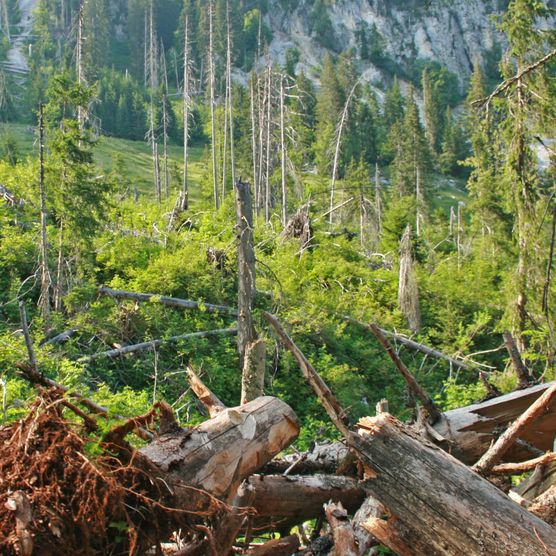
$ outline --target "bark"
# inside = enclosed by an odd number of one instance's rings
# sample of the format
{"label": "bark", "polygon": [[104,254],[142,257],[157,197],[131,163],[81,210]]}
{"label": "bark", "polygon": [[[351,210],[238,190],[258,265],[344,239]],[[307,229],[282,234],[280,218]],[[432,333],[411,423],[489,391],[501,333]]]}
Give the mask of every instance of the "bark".
{"label": "bark", "polygon": [[217,497],[228,499],[233,496],[242,480],[249,476],[287,446],[297,437],[299,427],[295,413],[283,402],[273,397],[262,397],[240,407],[226,409],[214,418],[191,430],[183,430],[162,435],[139,452],[160,469],[170,480],[174,479],[204,490]]}
{"label": "bark", "polygon": [[228,314],[231,316],[237,316],[237,310],[232,307],[207,303],[201,303],[194,301],[171,297],[156,295],[156,294],[132,292],[123,290],[117,290],[106,287],[102,287],[98,289],[98,293],[118,299],[127,299],[136,301],[158,303],[172,307],[186,309],[196,309],[212,313],[217,313]]}
{"label": "bark", "polygon": [[[554,383],[546,383],[465,407],[445,412],[440,421],[434,424],[434,429],[448,441],[450,453],[465,463],[472,464],[482,456],[496,437],[496,433],[518,417],[544,392]],[[532,455],[536,456],[552,448],[554,433],[556,429],[556,402],[554,399],[543,415],[537,420],[534,428],[528,428],[520,433],[519,438],[523,441],[513,445],[504,456],[505,460],[514,462],[528,460]]]}
{"label": "bark", "polygon": [[352,526],[348,518],[348,513],[343,507],[341,503],[335,503],[331,502],[324,505],[325,515],[333,534],[334,546],[333,550],[329,554],[329,556],[360,556],[354,531]]}
{"label": "bark", "polygon": [[556,527],[556,486],[551,486],[547,491],[535,499],[533,504],[529,507],[529,511],[551,525]]}
{"label": "bark", "polygon": [[[398,519],[418,536],[418,541],[425,545],[427,555],[498,555],[519,554],[523,556],[536,556],[547,553],[547,547],[556,545],[556,531],[551,527],[513,502],[504,494],[484,479],[434,445],[423,440],[389,414],[384,414],[377,417],[360,420],[358,428],[359,434],[350,435],[350,444],[359,454],[367,466],[374,471],[374,476],[366,482],[365,487],[372,495],[385,505],[392,514],[390,519]],[[385,543],[380,526],[389,524],[380,519],[369,524],[369,530]]]}
{"label": "bark", "polygon": [[[548,409],[553,403],[556,397],[556,383],[554,383],[517,419],[513,422],[472,468],[483,475],[488,473],[496,463],[498,463],[504,455],[511,447],[519,436],[525,431],[531,428],[531,424],[535,422],[543,413],[547,413]],[[554,433],[554,429],[552,429],[552,434]]]}
{"label": "bark", "polygon": [[204,338],[222,335],[233,335],[237,334],[237,329],[233,328],[229,329],[223,329],[190,333],[171,337],[163,339],[158,339],[127,346],[98,353],[88,356],[80,357],[79,362],[87,362],[102,358],[106,358],[113,359],[128,354],[141,352],[158,347],[167,343],[171,343],[196,338]]}
{"label": "bark", "polygon": [[255,399],[264,394],[264,386],[266,354],[266,347],[263,339],[259,339],[254,342],[247,345],[245,353],[242,377],[242,382],[241,405]]}

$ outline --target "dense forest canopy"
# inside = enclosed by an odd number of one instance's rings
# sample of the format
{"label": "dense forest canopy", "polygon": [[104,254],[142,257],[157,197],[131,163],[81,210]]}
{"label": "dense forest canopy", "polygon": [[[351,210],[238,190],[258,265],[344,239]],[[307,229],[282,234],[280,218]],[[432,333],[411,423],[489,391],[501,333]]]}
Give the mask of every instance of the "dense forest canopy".
{"label": "dense forest canopy", "polygon": [[[15,363],[27,357],[17,302],[25,301],[39,369],[62,384],[84,390],[118,414],[139,413],[159,398],[171,402],[184,423],[201,419],[182,370],[187,363],[202,370],[214,391],[229,405],[238,403],[241,377],[235,339],[224,336],[164,342],[133,357],[86,359],[111,348],[232,326],[233,317],[204,310],[204,304],[237,305],[237,276],[233,182],[241,177],[250,183],[254,198],[257,289],[253,324],[266,341],[266,391],[286,399],[303,419],[300,446],[316,436],[334,435],[317,401],[307,394],[292,357],[284,352],[259,315],[264,308],[278,314],[354,418],[366,414],[376,401],[387,396],[395,413],[409,417],[416,405],[379,346],[364,329],[346,320],[346,316],[406,335],[466,363],[464,370],[398,346],[409,368],[446,408],[484,397],[484,377],[505,392],[514,382],[501,334],[510,331],[532,376],[554,379],[555,321],[553,270],[555,212],[554,187],[555,73],[553,10],[549,3],[530,0],[487,3],[497,11],[493,41],[462,75],[433,58],[397,58],[379,18],[415,22],[451,9],[446,2],[367,2],[377,21],[358,25],[343,48],[334,1],[159,0],[38,0],[32,13],[22,12],[22,3],[2,1],[1,137],[0,188],[0,368],[7,395],[3,416],[10,421],[23,415],[32,389],[15,372]],[[309,69],[301,47],[274,48],[282,31],[273,25],[275,12],[300,19],[321,60]],[[97,293],[100,286],[199,301],[201,311],[184,312],[153,302],[118,301]],[[284,233],[292,217],[310,222],[308,235]],[[68,329],[72,332],[63,344],[48,341]],[[14,31],[18,25],[30,26],[21,40]]]}

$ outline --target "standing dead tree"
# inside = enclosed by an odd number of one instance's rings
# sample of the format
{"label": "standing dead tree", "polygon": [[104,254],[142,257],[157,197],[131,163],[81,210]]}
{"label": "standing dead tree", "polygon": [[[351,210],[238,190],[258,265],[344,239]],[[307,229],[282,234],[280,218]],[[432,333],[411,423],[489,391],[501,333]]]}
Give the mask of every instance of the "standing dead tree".
{"label": "standing dead tree", "polygon": [[398,286],[398,305],[408,322],[408,326],[414,333],[418,332],[421,326],[421,321],[418,288],[414,268],[412,242],[411,239],[411,226],[408,225],[400,241],[399,281]]}
{"label": "standing dead tree", "polygon": [[256,280],[255,257],[253,238],[253,216],[252,199],[249,184],[239,181],[235,184],[236,194],[236,208],[238,248],[238,349],[242,371],[242,404],[263,394],[263,389],[265,366],[265,345],[263,340],[258,339],[253,320],[253,304],[256,293]]}
{"label": "standing dead tree", "polygon": [[189,204],[188,170],[189,158],[189,131],[190,109],[190,53],[189,30],[189,18],[186,13],[184,28],[183,63],[183,94],[182,98],[183,104],[183,175],[182,190],[180,204],[180,208],[182,211],[187,209]]}
{"label": "standing dead tree", "polygon": [[43,105],[40,103],[39,110],[39,180],[41,232],[40,249],[41,290],[39,300],[44,321],[45,331],[48,331],[50,324],[50,302],[51,278],[48,263],[47,211],[46,200],[45,171],[45,158],[44,153],[45,143],[44,114]]}
{"label": "standing dead tree", "polygon": [[210,97],[211,129],[211,142],[212,164],[213,190],[214,203],[215,209],[219,209],[220,199],[218,185],[217,148],[216,139],[217,141],[216,124],[216,113],[215,70],[214,39],[213,21],[214,17],[214,4],[213,0],[209,0],[208,5],[209,36],[208,63],[209,69],[208,73]]}

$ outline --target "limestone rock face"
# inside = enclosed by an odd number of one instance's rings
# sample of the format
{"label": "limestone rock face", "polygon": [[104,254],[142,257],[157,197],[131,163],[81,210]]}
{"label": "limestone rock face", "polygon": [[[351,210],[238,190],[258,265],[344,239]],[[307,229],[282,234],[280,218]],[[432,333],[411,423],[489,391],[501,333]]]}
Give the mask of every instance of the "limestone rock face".
{"label": "limestone rock face", "polygon": [[[497,44],[504,47],[504,39],[496,29],[494,16],[504,10],[507,2],[496,0],[413,0],[333,0],[326,9],[334,30],[334,50],[338,52],[352,48],[357,52],[359,47],[358,32],[362,29],[367,31],[375,26],[384,39],[384,50],[386,55],[397,64],[403,66],[406,61],[418,58],[425,60],[436,60],[463,80],[471,74],[473,61],[477,58],[483,62],[485,56]],[[311,28],[312,12],[315,2],[302,0],[294,4],[294,8],[284,9],[281,0],[271,0],[265,22],[274,33],[269,55],[276,61],[284,64],[287,48],[297,48],[300,53],[300,65],[307,71],[321,63],[327,49],[320,46],[321,40]],[[378,77],[380,70],[362,59],[362,69],[369,81]]]}

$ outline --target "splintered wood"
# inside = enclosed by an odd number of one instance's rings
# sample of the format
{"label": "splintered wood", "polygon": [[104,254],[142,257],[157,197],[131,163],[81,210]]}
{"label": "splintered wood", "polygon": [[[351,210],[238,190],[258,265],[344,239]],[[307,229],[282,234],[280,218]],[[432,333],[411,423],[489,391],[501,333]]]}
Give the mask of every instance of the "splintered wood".
{"label": "splintered wood", "polygon": [[[358,433],[350,436],[349,442],[365,463],[375,471],[376,476],[365,483],[365,488],[386,506],[392,517],[399,520],[413,532],[426,551],[421,554],[477,555],[481,554],[498,555],[519,554],[523,556],[536,556],[547,553],[547,547],[556,547],[556,530],[509,499],[505,494],[457,460],[431,443],[424,441],[409,428],[387,413],[362,420],[358,426]],[[376,520],[367,523],[370,532],[386,544],[390,541],[385,535],[386,524]],[[407,538],[404,544],[410,544]]]}

